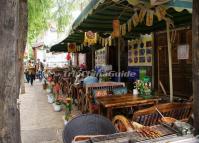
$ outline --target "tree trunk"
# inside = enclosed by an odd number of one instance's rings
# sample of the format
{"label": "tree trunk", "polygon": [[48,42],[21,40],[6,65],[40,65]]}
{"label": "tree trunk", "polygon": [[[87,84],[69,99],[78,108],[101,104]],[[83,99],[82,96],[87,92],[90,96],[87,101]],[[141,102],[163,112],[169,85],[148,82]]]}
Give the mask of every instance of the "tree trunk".
{"label": "tree trunk", "polygon": [[[19,94],[20,76],[21,62],[23,58],[22,53],[24,47],[22,46],[19,47],[21,40],[21,34],[25,31],[20,31],[19,27],[21,24],[20,20],[23,18],[19,14],[22,6],[26,6],[26,0],[0,0],[0,7],[1,5],[0,12],[0,44],[0,66],[1,70],[0,75],[0,99],[1,97],[0,104],[0,143],[21,143],[20,128],[20,117],[19,110],[17,105],[17,101]],[[26,32],[24,38],[26,40]]]}
{"label": "tree trunk", "polygon": [[20,77],[21,75],[20,82],[20,92],[21,94],[25,94],[25,89],[24,76],[24,71],[23,73],[24,69],[24,66],[22,62],[21,73]]}
{"label": "tree trunk", "polygon": [[23,63],[24,53],[26,46],[27,38],[28,22],[27,17],[28,19],[27,12],[27,0],[19,0],[19,33],[18,46],[18,50],[20,57],[19,55],[19,60],[20,70],[21,74],[19,75],[20,79],[21,93],[22,94],[26,93],[25,92],[24,75],[24,67]]}
{"label": "tree trunk", "polygon": [[194,111],[194,119],[195,135],[199,135],[199,103],[198,105],[199,97],[199,64],[199,1],[197,0],[193,0],[193,6],[192,23],[192,38],[193,36],[192,43],[192,49],[193,55],[192,59],[193,65],[192,64],[193,76],[193,87],[194,105],[193,107]]}

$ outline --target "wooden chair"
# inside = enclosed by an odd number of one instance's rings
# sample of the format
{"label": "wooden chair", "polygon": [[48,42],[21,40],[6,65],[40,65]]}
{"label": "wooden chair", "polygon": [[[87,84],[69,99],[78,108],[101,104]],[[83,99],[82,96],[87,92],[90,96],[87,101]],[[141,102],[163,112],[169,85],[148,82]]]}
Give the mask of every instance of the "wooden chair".
{"label": "wooden chair", "polygon": [[124,126],[127,131],[131,130],[133,128],[132,124],[132,120],[134,122],[136,122],[145,126],[151,126],[159,124],[161,118],[162,118],[156,110],[156,108],[166,117],[171,117],[179,120],[187,122],[190,117],[192,112],[192,103],[166,103],[164,104],[160,104],[149,108],[136,111],[133,115],[133,117],[130,121],[123,116],[119,115],[120,116],[115,116],[114,120],[113,118],[113,123],[114,125],[118,124],[118,122]]}
{"label": "wooden chair", "polygon": [[[94,98],[92,94],[93,90],[99,90],[106,89],[108,91],[112,91],[114,88],[125,87],[125,83],[121,82],[100,82],[102,83],[98,83],[90,84],[85,86],[85,96],[82,98],[85,98],[81,101],[85,101],[84,106],[86,106],[85,110],[87,110],[84,112],[90,111],[88,112],[92,113],[94,112],[93,107],[94,103],[93,105],[93,100]],[[95,106],[97,106],[96,104]]]}

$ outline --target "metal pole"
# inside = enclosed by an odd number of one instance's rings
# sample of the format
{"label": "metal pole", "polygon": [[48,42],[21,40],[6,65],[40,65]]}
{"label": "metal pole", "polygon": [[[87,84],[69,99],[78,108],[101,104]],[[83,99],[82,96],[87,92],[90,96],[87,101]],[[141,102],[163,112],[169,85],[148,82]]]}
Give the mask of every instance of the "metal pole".
{"label": "metal pole", "polygon": [[173,83],[172,68],[172,50],[171,52],[172,49],[170,35],[170,28],[169,30],[170,22],[167,20],[166,19],[167,34],[168,49],[168,54],[169,68],[169,78],[170,92],[170,102],[173,102]]}
{"label": "metal pole", "polygon": [[121,42],[121,38],[119,36],[118,38],[118,82],[120,82],[121,81],[120,74],[121,69],[120,64],[121,64],[120,55]]}

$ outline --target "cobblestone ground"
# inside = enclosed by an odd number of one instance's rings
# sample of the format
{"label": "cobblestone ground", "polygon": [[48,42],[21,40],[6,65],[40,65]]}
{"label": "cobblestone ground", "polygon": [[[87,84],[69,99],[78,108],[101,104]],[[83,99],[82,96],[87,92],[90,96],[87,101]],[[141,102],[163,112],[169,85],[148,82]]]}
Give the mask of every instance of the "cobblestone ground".
{"label": "cobblestone ground", "polygon": [[[26,93],[21,95],[20,94],[20,99],[21,105],[20,103],[21,119],[21,125],[22,143],[62,143],[62,133],[64,126],[63,119],[64,112],[54,112],[53,109],[52,105],[47,102],[47,93],[42,88],[42,84],[38,81],[36,81],[33,86],[26,84]],[[73,116],[75,116],[80,113],[79,112],[75,110],[72,112]]]}

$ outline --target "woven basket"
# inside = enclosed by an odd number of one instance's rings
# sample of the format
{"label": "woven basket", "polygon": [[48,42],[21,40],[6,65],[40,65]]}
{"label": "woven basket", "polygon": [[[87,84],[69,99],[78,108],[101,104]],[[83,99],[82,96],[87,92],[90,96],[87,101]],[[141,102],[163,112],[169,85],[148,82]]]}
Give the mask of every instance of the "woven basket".
{"label": "woven basket", "polygon": [[71,143],[73,139],[77,136],[91,135],[105,135],[112,134],[116,133],[116,129],[115,128],[110,121],[106,118],[100,115],[90,114],[84,114],[86,115],[81,115],[75,118],[68,122],[68,123],[65,127],[63,133],[63,142],[66,143]]}

